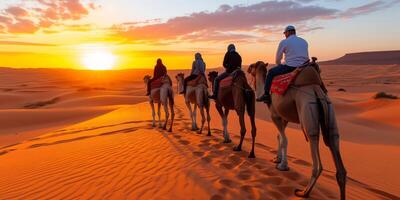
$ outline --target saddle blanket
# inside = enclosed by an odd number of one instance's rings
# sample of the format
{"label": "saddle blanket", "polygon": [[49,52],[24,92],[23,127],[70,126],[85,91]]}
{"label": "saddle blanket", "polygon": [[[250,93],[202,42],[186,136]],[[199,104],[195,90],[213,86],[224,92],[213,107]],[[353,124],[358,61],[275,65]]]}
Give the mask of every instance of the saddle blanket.
{"label": "saddle blanket", "polygon": [[221,88],[225,87],[229,87],[232,86],[233,76],[231,75],[226,78],[220,81],[220,86]]}
{"label": "saddle blanket", "polygon": [[187,86],[190,86],[195,87],[199,85],[199,84],[203,84],[204,83],[208,88],[207,80],[205,76],[203,75],[199,75],[198,77],[192,80],[187,82]]}
{"label": "saddle blanket", "polygon": [[293,82],[299,72],[295,71],[287,74],[276,76],[273,80],[271,87],[271,93],[274,93],[280,95],[284,95],[288,89],[290,84]]}
{"label": "saddle blanket", "polygon": [[160,79],[153,80],[151,84],[151,89],[156,89],[160,88],[163,84],[163,78],[158,78]]}

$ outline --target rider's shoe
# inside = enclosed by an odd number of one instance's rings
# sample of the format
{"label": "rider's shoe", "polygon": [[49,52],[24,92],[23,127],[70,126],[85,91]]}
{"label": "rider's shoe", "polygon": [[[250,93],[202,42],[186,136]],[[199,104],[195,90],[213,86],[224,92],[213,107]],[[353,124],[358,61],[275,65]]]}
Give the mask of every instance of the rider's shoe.
{"label": "rider's shoe", "polygon": [[255,100],[258,102],[263,102],[267,104],[271,104],[271,96],[267,94],[265,94]]}
{"label": "rider's shoe", "polygon": [[212,95],[207,98],[212,99],[216,100],[217,98],[218,97],[214,94]]}

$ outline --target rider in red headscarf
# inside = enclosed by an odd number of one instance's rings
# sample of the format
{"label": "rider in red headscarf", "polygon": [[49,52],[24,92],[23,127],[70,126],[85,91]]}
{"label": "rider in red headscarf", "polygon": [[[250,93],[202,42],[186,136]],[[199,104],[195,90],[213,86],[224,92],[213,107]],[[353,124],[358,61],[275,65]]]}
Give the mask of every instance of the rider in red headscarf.
{"label": "rider in red headscarf", "polygon": [[145,95],[149,96],[150,94],[151,88],[151,84],[153,81],[158,79],[166,75],[167,73],[167,69],[162,62],[162,60],[158,58],[156,66],[154,68],[154,72],[152,80],[151,78],[147,85],[147,94]]}

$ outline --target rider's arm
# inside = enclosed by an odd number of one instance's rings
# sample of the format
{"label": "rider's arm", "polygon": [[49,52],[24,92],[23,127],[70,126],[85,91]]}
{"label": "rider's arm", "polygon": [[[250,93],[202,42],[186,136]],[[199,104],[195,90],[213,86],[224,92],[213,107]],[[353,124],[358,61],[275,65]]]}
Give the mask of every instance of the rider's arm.
{"label": "rider's arm", "polygon": [[284,49],[284,41],[281,41],[278,47],[278,49],[276,55],[276,63],[277,65],[281,64],[281,61],[283,57]]}
{"label": "rider's arm", "polygon": [[192,66],[191,73],[189,74],[193,74],[195,70],[196,66],[196,61],[193,61]]}
{"label": "rider's arm", "polygon": [[228,54],[230,53],[226,53],[224,57],[223,66],[224,68],[228,68],[229,67],[228,60]]}
{"label": "rider's arm", "polygon": [[203,62],[203,67],[200,67],[200,74],[205,74],[206,64],[207,63]]}

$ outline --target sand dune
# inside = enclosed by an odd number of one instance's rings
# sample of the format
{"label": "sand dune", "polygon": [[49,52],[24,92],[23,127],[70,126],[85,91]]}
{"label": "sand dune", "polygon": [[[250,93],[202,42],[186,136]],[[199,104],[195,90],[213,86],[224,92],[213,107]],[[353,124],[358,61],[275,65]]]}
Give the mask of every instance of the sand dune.
{"label": "sand dune", "polygon": [[[150,128],[150,111],[144,93],[142,78],[148,70],[111,71],[107,74],[100,72],[66,70],[28,69],[19,70],[0,68],[0,120],[4,122],[0,126],[0,199],[74,199],[78,198],[135,199],[249,199],[294,199],[293,190],[306,184],[311,172],[311,162],[309,148],[299,126],[291,123],[287,131],[289,139],[289,158],[290,172],[278,172],[270,161],[275,155],[277,131],[270,119],[268,110],[264,104],[257,103],[257,125],[258,129],[256,151],[257,159],[253,160],[246,157],[250,148],[249,134],[244,145],[244,152],[236,153],[232,151],[233,144],[222,144],[221,119],[212,105],[212,138],[189,132],[189,118],[181,96],[177,97],[177,118],[173,134]],[[398,156],[400,150],[399,119],[399,100],[373,99],[378,91],[400,96],[400,69],[398,65],[376,66],[344,66],[322,65],[322,74],[336,109],[341,136],[341,149],[349,177],[348,192],[349,199],[400,199],[400,180]],[[338,199],[338,190],[334,176],[335,169],[328,149],[321,144],[321,155],[325,171],[320,179],[311,199]],[[239,129],[236,116],[233,111],[229,120],[229,128],[235,145],[238,141]],[[182,71],[170,71],[171,76]]]}
{"label": "sand dune", "polygon": [[[305,185],[309,176],[303,171],[311,171],[309,162],[290,156],[291,172],[279,172],[269,160],[274,156],[274,148],[264,144],[261,138],[256,150],[258,158],[253,160],[246,157],[247,152],[238,153],[232,152],[233,144],[222,144],[221,129],[213,128],[214,136],[208,137],[188,131],[189,121],[181,98],[177,107],[177,122],[175,126],[175,132],[170,134],[150,127],[150,117],[147,104],[142,104],[117,110],[103,116],[41,136],[20,144],[2,149],[0,172],[0,196],[6,199],[21,198],[37,199],[48,198],[64,199],[85,198],[100,198],[113,199],[128,198],[133,199],[184,199],[188,196],[192,199],[282,199],[295,198],[292,191]],[[318,186],[313,193],[312,199],[337,199],[337,193],[333,173],[328,171],[324,173]],[[349,180],[349,197],[365,199],[390,198],[389,194],[382,193],[362,183]],[[235,143],[238,139],[238,133],[233,131]],[[217,118],[212,125],[218,127]],[[19,162],[23,157],[25,162]],[[246,143],[245,150],[249,149]]]}

